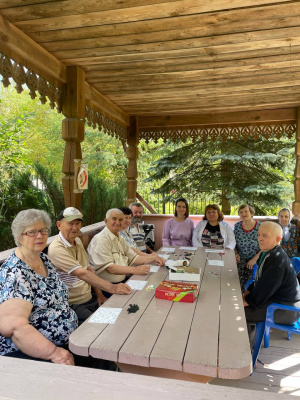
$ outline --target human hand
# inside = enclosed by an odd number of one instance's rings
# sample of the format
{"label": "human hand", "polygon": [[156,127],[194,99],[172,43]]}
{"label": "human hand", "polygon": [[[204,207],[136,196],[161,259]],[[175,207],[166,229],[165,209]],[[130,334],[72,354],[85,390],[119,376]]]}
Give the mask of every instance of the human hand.
{"label": "human hand", "polygon": [[139,275],[147,275],[150,271],[150,266],[145,265],[141,265],[136,267],[135,268],[134,274]]}
{"label": "human hand", "polygon": [[123,283],[118,283],[120,284],[116,284],[112,285],[114,291],[111,293],[116,294],[122,294],[127,295],[131,293],[131,289],[127,284]]}
{"label": "human hand", "polygon": [[159,256],[158,254],[154,253],[155,254],[155,258],[154,261],[155,261],[157,265],[162,266],[165,264],[165,260],[164,258]]}
{"label": "human hand", "polygon": [[56,348],[50,359],[53,363],[67,365],[75,365],[73,356],[69,351],[64,349],[65,348],[57,347]]}
{"label": "human hand", "polygon": [[257,258],[255,257],[251,259],[247,262],[246,267],[251,270],[252,270],[257,260]]}
{"label": "human hand", "polygon": [[238,253],[235,254],[236,260],[238,262],[240,262],[240,257]]}

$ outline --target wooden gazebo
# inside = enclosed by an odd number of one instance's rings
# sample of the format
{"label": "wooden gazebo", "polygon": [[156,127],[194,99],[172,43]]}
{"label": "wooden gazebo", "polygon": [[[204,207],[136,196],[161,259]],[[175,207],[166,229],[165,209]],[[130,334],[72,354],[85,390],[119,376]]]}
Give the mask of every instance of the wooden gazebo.
{"label": "wooden gazebo", "polygon": [[300,217],[300,20],[300,2],[279,0],[209,0],[127,0],[122,2],[113,0],[0,0],[0,72],[3,84],[8,86],[10,77],[14,80],[19,92],[26,83],[32,97],[39,95],[42,102],[49,101],[51,106],[64,114],[62,136],[66,143],[63,167],[63,185],[66,205],[80,206],[81,195],[73,193],[74,159],[81,159],[81,143],[84,139],[84,122],[119,138],[126,146],[126,153],[129,160],[127,175],[128,181],[128,203],[136,198],[137,178],[137,146],[140,139],[200,137],[204,139],[262,137],[296,135],[295,201],[293,205],[293,213]]}

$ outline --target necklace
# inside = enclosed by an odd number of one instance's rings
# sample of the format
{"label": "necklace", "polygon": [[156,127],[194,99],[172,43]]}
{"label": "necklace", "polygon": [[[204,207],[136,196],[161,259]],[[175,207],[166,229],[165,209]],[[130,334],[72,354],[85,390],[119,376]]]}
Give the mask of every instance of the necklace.
{"label": "necklace", "polygon": [[39,257],[39,265],[34,266],[27,258],[21,250],[20,246],[19,248],[20,252],[25,262],[26,262],[34,271],[36,267],[37,269],[41,270],[44,266],[44,265],[41,259]]}

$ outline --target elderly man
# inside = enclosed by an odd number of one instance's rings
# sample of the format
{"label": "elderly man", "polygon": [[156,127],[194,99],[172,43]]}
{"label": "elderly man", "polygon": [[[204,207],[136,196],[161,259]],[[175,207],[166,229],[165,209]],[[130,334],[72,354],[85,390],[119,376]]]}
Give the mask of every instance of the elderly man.
{"label": "elderly man", "polygon": [[[110,282],[114,283],[125,282],[129,274],[145,275],[149,273],[150,267],[142,264],[149,262],[149,257],[146,255],[137,255],[123,238],[119,234],[123,224],[124,216],[123,212],[118,209],[111,209],[107,212],[105,220],[106,226],[101,232],[94,236],[88,247],[88,251],[90,263],[93,267],[97,275]],[[159,266],[163,264],[163,262],[158,262]],[[106,297],[110,295],[105,293]]]}
{"label": "elderly man", "polygon": [[[83,223],[83,216],[80,211],[72,207],[68,207],[58,215],[57,226],[59,230],[59,234],[50,245],[48,251],[48,255],[58,272],[62,280],[67,286],[69,290],[69,303],[77,315],[80,323],[89,317],[106,299],[103,295],[101,290],[111,293],[124,294],[129,294],[131,291],[128,285],[124,284],[115,285],[98,277],[88,262],[88,256],[81,241],[78,237]],[[91,286],[92,286],[96,295],[92,295]]]}
{"label": "elderly man", "polygon": [[[138,250],[146,253],[152,253],[153,251],[147,244],[146,246],[145,239],[146,233],[143,227],[143,224],[141,223],[143,215],[143,208],[142,204],[137,202],[132,202],[129,206],[132,212],[132,222],[128,230],[132,236],[135,241],[137,245]],[[151,238],[150,235],[150,231],[148,234],[148,238],[152,240],[153,240],[153,230],[151,233]]]}
{"label": "elderly man", "polygon": [[[257,263],[258,266],[254,283],[249,286],[248,290],[244,292],[243,297],[247,324],[251,348],[253,347],[255,336],[255,326],[256,322],[264,321],[266,317],[266,311],[269,304],[273,302],[286,305],[300,306],[300,291],[295,271],[287,255],[280,245],[282,234],[282,227],[274,222],[266,221],[259,227],[258,236],[258,240],[261,251],[260,257]],[[296,322],[299,317],[298,312],[293,312],[281,310],[276,310],[274,316],[275,322],[290,325]]]}

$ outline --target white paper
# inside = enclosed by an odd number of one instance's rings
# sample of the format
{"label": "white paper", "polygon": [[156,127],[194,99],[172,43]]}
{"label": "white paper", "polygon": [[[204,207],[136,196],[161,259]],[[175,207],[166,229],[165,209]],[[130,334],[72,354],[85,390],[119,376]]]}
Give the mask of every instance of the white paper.
{"label": "white paper", "polygon": [[178,248],[184,250],[188,250],[192,251],[197,250],[197,247],[186,247],[182,246]]}
{"label": "white paper", "polygon": [[88,321],[90,323],[101,323],[114,324],[122,310],[122,308],[115,308],[101,307],[97,309],[97,310]]}
{"label": "white paper", "polygon": [[170,248],[172,247],[168,248],[170,247],[162,247],[160,250],[160,251],[172,253],[175,252],[175,248]]}
{"label": "white paper", "polygon": [[133,290],[143,290],[143,289],[145,286],[147,282],[148,281],[131,280],[130,280],[125,283]]}
{"label": "white paper", "polygon": [[219,253],[225,254],[225,251],[222,249],[205,249],[205,252],[210,253],[217,253],[221,254]]}
{"label": "white paper", "polygon": [[208,265],[211,266],[224,266],[224,261],[218,260],[208,260]]}
{"label": "white paper", "polygon": [[158,254],[158,256],[165,259],[166,261],[169,257],[169,255],[165,254]]}
{"label": "white paper", "polygon": [[150,272],[158,272],[158,271],[160,267],[160,266],[155,265],[151,265],[150,268]]}

